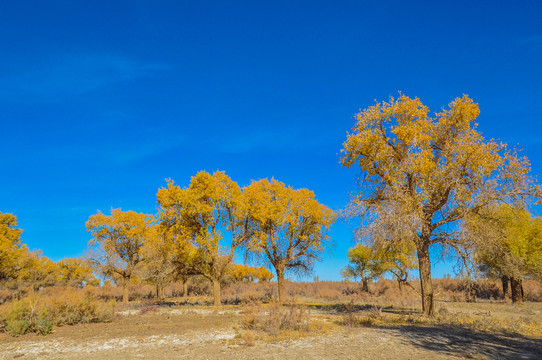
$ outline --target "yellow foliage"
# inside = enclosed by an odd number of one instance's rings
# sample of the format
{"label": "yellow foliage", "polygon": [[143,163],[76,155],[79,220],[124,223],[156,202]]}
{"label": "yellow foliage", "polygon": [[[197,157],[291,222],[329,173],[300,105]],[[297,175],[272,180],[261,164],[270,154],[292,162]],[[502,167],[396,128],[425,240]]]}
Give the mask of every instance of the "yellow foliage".
{"label": "yellow foliage", "polygon": [[265,257],[275,269],[279,288],[279,302],[284,300],[283,287],[285,270],[309,271],[314,261],[318,259],[327,244],[328,238],[327,232],[335,219],[335,215],[332,210],[317,201],[313,192],[306,189],[295,190],[274,179],[263,179],[258,181],[253,181],[244,191],[250,222],[250,231],[252,235],[249,241],[250,251],[258,257]]}
{"label": "yellow foliage", "polygon": [[143,260],[142,248],[144,243],[150,236],[151,230],[155,220],[153,216],[129,211],[124,212],[119,209],[111,209],[111,215],[105,215],[100,212],[90,217],[86,224],[88,230],[93,236],[89,244],[95,248],[96,252],[93,256],[94,264],[99,267],[104,275],[114,278],[118,277],[122,278],[125,291],[124,296],[124,301],[128,302],[127,284],[135,274],[137,267]]}
{"label": "yellow foliage", "polygon": [[476,249],[476,259],[479,263],[500,275],[519,280],[528,275],[542,278],[542,219],[532,216],[527,210],[503,204],[487,209],[479,215],[473,215],[467,218],[465,224],[466,235],[474,242]]}
{"label": "yellow foliage", "polygon": [[78,287],[81,287],[86,284],[95,284],[100,282],[93,275],[91,266],[85,261],[81,259],[75,258],[66,258],[61,260],[57,262],[58,270],[58,285],[66,285]]}
{"label": "yellow foliage", "polygon": [[254,267],[246,265],[237,265],[237,264],[232,267],[231,276],[234,281],[240,281],[253,282],[254,280],[261,281],[265,282],[270,280],[273,278],[273,274],[264,267]]}
{"label": "yellow foliage", "polygon": [[[185,261],[189,262],[188,271],[193,274],[200,274],[213,281],[214,296],[216,305],[220,304],[220,283],[225,277],[232,262],[236,249],[244,244],[247,236],[246,227],[247,219],[242,190],[237,183],[232,180],[223,172],[217,171],[212,175],[204,171],[199,171],[191,180],[190,185],[186,188],[181,188],[169,180],[166,188],[158,189],[157,200],[161,207],[160,219],[164,229],[175,237],[176,249],[179,256],[178,263]],[[228,239],[224,239],[223,231],[229,235]],[[191,246],[186,246],[186,242],[190,242]]]}
{"label": "yellow foliage", "polygon": [[19,263],[28,250],[21,242],[20,237],[23,230],[15,228],[17,225],[17,218],[11,214],[5,214],[0,212],[0,282],[3,281],[12,279],[17,276],[17,271],[19,267]]}
{"label": "yellow foliage", "polygon": [[[518,198],[539,197],[542,193],[540,186],[536,185],[529,176],[529,161],[495,140],[485,140],[477,130],[475,121],[479,114],[479,106],[466,95],[455,99],[447,108],[430,117],[428,108],[418,99],[400,95],[397,99],[391,96],[389,102],[378,103],[356,114],[356,125],[345,141],[341,161],[344,166],[350,167],[357,163],[361,170],[361,192],[354,198],[346,214],[353,216],[360,215],[370,223],[378,223],[371,228],[376,232],[404,235],[416,245],[422,284],[423,306],[428,315],[433,311],[433,295],[429,249],[430,245],[439,243],[461,252],[464,243],[451,233],[450,227],[470,214],[501,200],[513,200]],[[395,236],[380,236],[389,241],[396,241]],[[414,225],[407,229],[409,223]]]}

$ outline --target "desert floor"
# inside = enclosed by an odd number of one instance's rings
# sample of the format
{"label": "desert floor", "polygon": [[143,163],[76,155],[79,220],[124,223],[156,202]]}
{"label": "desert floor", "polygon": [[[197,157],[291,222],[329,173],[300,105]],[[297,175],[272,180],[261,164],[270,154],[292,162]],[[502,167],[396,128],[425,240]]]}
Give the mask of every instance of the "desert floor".
{"label": "desert floor", "polygon": [[[243,312],[233,307],[188,307],[176,306],[143,313],[135,310],[120,313],[113,322],[107,323],[57,327],[52,334],[45,336],[30,334],[14,338],[6,334],[0,334],[0,359],[132,359],[136,358],[155,359],[378,359],[542,359],[542,340],[523,337],[518,335],[492,334],[456,327],[421,326],[409,325],[381,327],[350,327],[334,325],[327,327],[325,331],[317,331],[290,339],[273,341],[257,338],[247,341],[243,336]],[[310,316],[332,323],[339,314],[316,312]]]}

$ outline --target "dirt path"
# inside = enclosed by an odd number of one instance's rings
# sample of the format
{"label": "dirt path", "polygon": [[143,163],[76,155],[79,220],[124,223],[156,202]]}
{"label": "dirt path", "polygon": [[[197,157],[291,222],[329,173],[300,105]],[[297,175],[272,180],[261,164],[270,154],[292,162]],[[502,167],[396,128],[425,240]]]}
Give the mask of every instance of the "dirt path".
{"label": "dirt path", "polygon": [[58,327],[53,334],[46,336],[29,335],[13,338],[4,334],[0,335],[0,359],[132,359],[136,358],[153,359],[271,359],[299,360],[304,359],[456,359],[460,358],[483,359],[542,359],[542,343],[538,340],[475,333],[464,329],[431,328],[410,326],[395,328],[338,328],[325,335],[317,335],[277,343],[255,342],[255,346],[246,346],[238,337],[240,316],[233,312],[215,313],[209,311],[197,313],[167,312],[125,316],[111,323]]}

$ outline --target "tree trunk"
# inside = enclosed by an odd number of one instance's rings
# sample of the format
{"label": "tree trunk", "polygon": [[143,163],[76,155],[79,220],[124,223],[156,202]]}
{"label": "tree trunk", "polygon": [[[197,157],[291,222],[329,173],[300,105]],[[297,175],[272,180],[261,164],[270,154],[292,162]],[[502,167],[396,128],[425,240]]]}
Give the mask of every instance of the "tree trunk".
{"label": "tree trunk", "polygon": [[284,294],[284,270],[282,269],[276,269],[277,273],[278,294],[278,299],[279,303],[283,303],[285,299]]}
{"label": "tree trunk", "polygon": [[362,291],[365,292],[369,292],[368,284],[368,280],[367,278],[363,278],[362,281]]}
{"label": "tree trunk", "polygon": [[213,289],[214,305],[217,306],[221,305],[221,300],[220,285],[220,281],[218,280],[214,280],[212,281],[213,285]]}
{"label": "tree trunk", "polygon": [[505,299],[505,300],[510,298],[510,288],[509,284],[510,280],[508,276],[504,275],[500,277],[502,278],[501,279],[503,292],[503,299]]}
{"label": "tree trunk", "polygon": [[468,302],[476,302],[476,294],[473,283],[472,282],[469,278],[465,282],[465,301]]}
{"label": "tree trunk", "polygon": [[156,296],[158,300],[159,300],[163,299],[164,295],[163,297],[163,289],[161,285],[160,284],[156,284]]}
{"label": "tree trunk", "polygon": [[522,281],[520,278],[519,280],[515,278],[511,278],[510,277],[512,302],[515,303],[523,303],[522,285]]}
{"label": "tree trunk", "polygon": [[422,239],[422,243],[418,245],[417,250],[418,261],[420,278],[421,285],[422,305],[422,310],[426,315],[433,316],[434,312],[434,295],[432,283],[431,272],[431,265],[430,261],[428,241],[423,241]]}
{"label": "tree trunk", "polygon": [[129,295],[128,282],[128,278],[124,278],[123,281],[123,303],[126,304],[129,302]]}
{"label": "tree trunk", "polygon": [[188,296],[188,283],[186,279],[184,282],[183,280],[183,288],[182,297],[184,298]]}

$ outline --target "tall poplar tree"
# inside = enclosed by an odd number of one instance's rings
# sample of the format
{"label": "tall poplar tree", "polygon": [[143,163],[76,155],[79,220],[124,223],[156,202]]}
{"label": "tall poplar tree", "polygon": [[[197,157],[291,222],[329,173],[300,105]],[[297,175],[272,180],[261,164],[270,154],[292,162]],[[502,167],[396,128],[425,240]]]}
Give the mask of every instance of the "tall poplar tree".
{"label": "tall poplar tree", "polygon": [[432,285],[430,248],[435,244],[452,248],[462,254],[465,244],[459,235],[457,227],[467,215],[474,213],[500,200],[540,196],[540,188],[529,179],[530,164],[527,159],[519,156],[504,144],[495,140],[485,140],[477,130],[476,118],[479,114],[479,107],[466,95],[453,101],[448,108],[431,116],[428,108],[418,99],[401,95],[396,99],[391,97],[389,101],[378,103],[358,113],[352,134],[348,134],[342,150],[342,165],[349,167],[356,165],[360,168],[360,191],[352,200],[348,209],[349,215],[362,217],[362,225],[381,232],[386,230],[391,234],[382,238],[393,239],[395,233],[404,236],[415,243],[420,275],[423,312],[433,315],[434,290]]}
{"label": "tall poplar tree", "polygon": [[161,217],[162,225],[181,239],[185,239],[191,242],[195,250],[191,263],[191,269],[209,279],[213,285],[214,305],[221,305],[221,282],[225,280],[237,249],[243,246],[247,237],[247,218],[242,191],[238,184],[229,178],[224,172],[218,171],[211,175],[205,171],[201,171],[192,178],[189,187],[182,188],[169,181],[166,188],[162,188],[158,191],[157,198],[161,208]]}
{"label": "tall poplar tree", "polygon": [[279,302],[284,302],[284,281],[286,271],[294,271],[309,272],[314,264],[328,244],[328,231],[335,218],[333,211],[316,200],[313,192],[306,189],[293,189],[274,179],[262,179],[247,186],[244,190],[250,221],[251,232],[252,236],[249,241],[249,253],[270,264],[276,272],[278,287]]}

